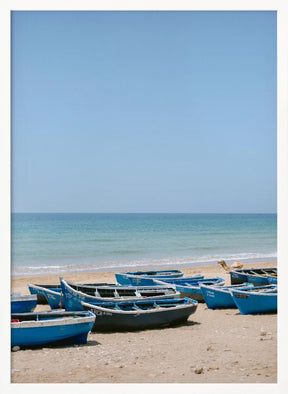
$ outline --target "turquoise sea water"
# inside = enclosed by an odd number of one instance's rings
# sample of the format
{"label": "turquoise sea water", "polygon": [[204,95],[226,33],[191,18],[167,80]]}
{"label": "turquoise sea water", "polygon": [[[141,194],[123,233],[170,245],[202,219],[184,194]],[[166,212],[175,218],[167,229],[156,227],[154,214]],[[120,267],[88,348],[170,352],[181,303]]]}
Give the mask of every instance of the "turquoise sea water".
{"label": "turquoise sea water", "polygon": [[277,260],[277,214],[271,214],[83,214],[51,214],[13,213],[12,218],[12,276],[48,273],[56,273],[90,271],[108,271],[181,267],[216,263],[219,259],[223,259],[228,263],[238,260],[245,262],[256,260],[273,261]]}

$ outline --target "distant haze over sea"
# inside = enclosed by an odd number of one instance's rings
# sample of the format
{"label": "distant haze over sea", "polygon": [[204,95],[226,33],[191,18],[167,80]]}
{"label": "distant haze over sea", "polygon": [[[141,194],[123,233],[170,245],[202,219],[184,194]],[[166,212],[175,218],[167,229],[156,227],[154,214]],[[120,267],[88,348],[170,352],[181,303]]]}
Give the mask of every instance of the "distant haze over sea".
{"label": "distant haze over sea", "polygon": [[237,260],[245,262],[255,261],[277,261],[277,214],[181,214],[171,213],[167,214],[123,213],[12,213],[12,276],[35,275],[39,274],[90,271],[111,271],[162,268],[169,268],[208,264],[216,264],[219,259],[223,259],[228,263]]}

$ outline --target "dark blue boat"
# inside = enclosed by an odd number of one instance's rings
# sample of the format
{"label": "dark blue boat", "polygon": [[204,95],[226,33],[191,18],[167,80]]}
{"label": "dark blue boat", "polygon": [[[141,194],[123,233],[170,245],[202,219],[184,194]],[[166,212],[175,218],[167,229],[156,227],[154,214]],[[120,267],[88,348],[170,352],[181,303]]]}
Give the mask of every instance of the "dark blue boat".
{"label": "dark blue boat", "polygon": [[230,270],[230,274],[231,284],[238,284],[246,282],[249,282],[254,284],[254,286],[259,286],[264,285],[269,283],[267,277],[270,276],[276,276],[277,278],[277,267],[273,267],[271,268],[255,268],[235,269],[231,271]]}
{"label": "dark blue boat", "polygon": [[[153,285],[153,282],[149,283],[145,282],[146,283],[142,282],[142,278],[147,279],[147,278],[154,279],[159,279],[178,278],[183,276],[183,272],[179,270],[160,270],[156,271],[140,271],[120,273],[115,273],[115,276],[118,283],[122,285],[132,285],[136,286],[147,285]],[[133,277],[136,278],[134,282]]]}
{"label": "dark blue boat", "polygon": [[194,300],[187,298],[182,299],[150,300],[144,300],[132,302],[126,302],[108,303],[104,305],[95,305],[83,302],[82,304],[84,309],[92,312],[97,316],[92,331],[122,331],[139,330],[163,327],[181,323],[187,321],[188,317],[196,311],[198,303]]}
{"label": "dark blue boat", "polygon": [[93,326],[95,321],[95,315],[90,312],[71,312],[59,311],[58,313],[52,312],[26,313],[11,314],[11,346],[27,347],[52,343],[83,344],[87,342],[87,337]]}
{"label": "dark blue boat", "polygon": [[11,297],[11,313],[18,313],[31,312],[36,308],[37,304],[37,296],[35,295],[30,295],[12,294]]}
{"label": "dark blue boat", "polygon": [[209,309],[230,308],[236,308],[236,305],[231,294],[230,289],[235,289],[254,288],[253,284],[245,283],[236,285],[222,286],[207,285],[200,282],[200,287],[206,304]]}
{"label": "dark blue boat", "polygon": [[268,285],[264,286],[254,287],[250,289],[237,289],[230,290],[233,299],[241,314],[249,314],[266,313],[277,312],[277,286],[273,285]]}
{"label": "dark blue boat", "polygon": [[199,284],[214,285],[218,285],[222,286],[225,282],[225,280],[219,277],[202,279],[196,279],[192,277],[184,277],[177,279],[166,279],[161,281],[155,280],[155,283],[159,284],[167,284],[175,286],[175,289],[180,292],[182,297],[188,297],[193,299],[199,302],[204,302],[204,298]]}
{"label": "dark blue boat", "polygon": [[132,301],[136,301],[140,299],[155,299],[153,300],[180,297],[180,293],[172,286],[164,285],[156,286],[121,286],[117,285],[109,286],[101,286],[81,285],[68,282],[61,278],[60,280],[62,288],[63,300],[66,310],[83,310],[81,302],[85,302],[95,304],[103,304],[108,302]]}

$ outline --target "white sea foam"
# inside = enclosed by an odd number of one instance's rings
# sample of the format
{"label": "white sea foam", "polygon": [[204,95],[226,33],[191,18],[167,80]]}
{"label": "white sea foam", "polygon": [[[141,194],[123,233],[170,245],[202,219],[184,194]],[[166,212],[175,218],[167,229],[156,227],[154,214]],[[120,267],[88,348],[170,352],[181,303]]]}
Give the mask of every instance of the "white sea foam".
{"label": "white sea foam", "polygon": [[208,265],[216,264],[220,259],[224,259],[227,263],[231,263],[236,260],[244,262],[248,260],[252,262],[261,261],[277,261],[277,252],[264,254],[258,253],[246,253],[209,255],[198,257],[178,257],[155,259],[141,259],[129,261],[109,261],[100,263],[98,262],[88,264],[86,263],[80,264],[58,265],[39,265],[16,267],[12,267],[12,277],[21,277],[46,274],[58,274],[88,272],[99,272],[112,271],[114,272],[124,270],[130,271],[142,269],[162,269],[174,267],[184,267]]}

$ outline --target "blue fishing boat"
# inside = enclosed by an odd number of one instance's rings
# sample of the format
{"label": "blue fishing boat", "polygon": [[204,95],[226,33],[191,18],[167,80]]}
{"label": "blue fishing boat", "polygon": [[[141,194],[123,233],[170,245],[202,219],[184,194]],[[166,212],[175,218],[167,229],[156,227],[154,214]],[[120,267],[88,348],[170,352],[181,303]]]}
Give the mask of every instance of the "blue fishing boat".
{"label": "blue fishing boat", "polygon": [[[132,284],[138,286],[143,285],[153,285],[153,281],[150,282],[152,283],[142,282],[142,278],[147,279],[147,278],[154,279],[159,279],[178,278],[183,276],[183,272],[179,270],[173,270],[169,270],[147,271],[140,271],[120,273],[115,273],[115,275],[117,282],[118,283],[122,285],[130,285]],[[137,279],[132,283],[131,281],[131,280],[134,276]]]}
{"label": "blue fishing boat", "polygon": [[[59,296],[61,294],[62,290],[61,288],[61,284],[57,284],[28,284],[28,288],[30,292],[30,294],[36,294],[37,296],[37,303],[40,304],[45,304],[49,303],[47,299],[47,293],[54,295],[55,295],[56,299],[58,297],[54,294],[59,292]],[[87,285],[107,286],[112,284],[106,283],[98,283],[96,284],[92,283]],[[59,297],[59,302],[60,300],[60,296]],[[48,292],[51,291],[52,293]]]}
{"label": "blue fishing boat", "polygon": [[103,286],[81,285],[68,282],[61,278],[60,280],[62,288],[63,300],[66,310],[83,310],[81,302],[85,302],[95,304],[102,304],[111,302],[118,302],[126,300],[129,301],[136,301],[140,299],[156,299],[179,298],[180,294],[174,287],[169,285],[163,286],[162,284],[159,286],[121,286],[117,285],[109,286]]}
{"label": "blue fishing boat", "polygon": [[59,288],[51,288],[41,287],[41,285],[28,284],[30,285],[28,285],[30,292],[34,292],[34,294],[40,295],[41,293],[41,296],[45,297],[46,301],[49,305],[51,309],[54,309],[65,308],[65,303],[63,299],[61,286],[59,283]]}
{"label": "blue fishing boat", "polygon": [[[247,281],[255,286],[261,286],[269,284],[269,278],[272,277],[273,277],[273,275],[265,273],[266,274],[258,274],[253,272],[248,274],[247,275]],[[277,274],[274,275],[275,279],[277,279]]]}
{"label": "blue fishing boat", "polygon": [[237,308],[230,292],[230,289],[235,289],[254,288],[253,284],[249,283],[245,283],[236,285],[222,286],[207,285],[200,282],[200,287],[206,304],[209,309],[228,308]]}
{"label": "blue fishing boat", "polygon": [[181,299],[151,300],[132,301],[102,304],[100,305],[95,305],[83,302],[82,304],[84,309],[92,312],[97,316],[92,331],[122,331],[139,330],[163,327],[178,324],[187,321],[188,317],[196,311],[198,303],[194,300],[187,298]]}
{"label": "blue fishing boat", "polygon": [[58,286],[56,283],[55,285],[49,284],[43,285],[41,284],[37,285],[39,284],[31,285],[33,284],[28,284],[28,288],[30,292],[30,294],[37,295],[37,303],[40,304],[47,304],[47,300],[45,294],[43,290],[48,289],[54,292],[61,292],[61,286],[59,282]]}
{"label": "blue fishing boat", "polygon": [[277,275],[275,276],[269,275],[267,276],[268,284],[276,284],[278,283],[277,276]]}
{"label": "blue fishing boat", "polygon": [[11,294],[11,313],[16,313],[31,312],[36,308],[37,304],[37,296],[35,295],[27,295],[15,294]]}
{"label": "blue fishing boat", "polygon": [[[154,281],[159,280],[164,280],[165,278],[152,278],[154,277],[145,276],[129,275],[127,274],[125,278],[127,285],[132,286],[152,286],[159,285]],[[201,274],[196,274],[188,278],[199,279],[203,279],[205,275]],[[117,274],[115,274],[117,280]],[[167,278],[165,279],[170,279],[172,278]],[[174,278],[177,279],[179,278]]]}
{"label": "blue fishing boat", "polygon": [[277,312],[277,285],[267,285],[265,286],[254,287],[250,289],[236,289],[230,290],[233,299],[241,314],[249,314],[266,313]]}
{"label": "blue fishing boat", "polygon": [[155,284],[162,284],[171,285],[175,286],[175,289],[180,292],[181,297],[188,297],[198,301],[199,302],[204,302],[204,298],[200,287],[200,283],[208,285],[217,285],[221,286],[225,284],[225,280],[219,277],[202,279],[196,279],[192,277],[185,277],[181,278],[171,279],[160,280],[162,281],[155,280]]}
{"label": "blue fishing boat", "polygon": [[71,312],[59,311],[58,313],[52,312],[26,313],[17,313],[11,315],[11,346],[29,347],[31,346],[42,345],[50,343],[83,344],[87,342],[87,337],[93,326],[95,321],[95,315],[91,312]]}
{"label": "blue fishing boat", "polygon": [[230,270],[230,274],[231,284],[238,284],[242,283],[247,282],[253,283],[256,286],[268,284],[268,281],[267,276],[277,276],[277,267],[273,267],[271,268],[255,268],[235,269],[231,271]]}

